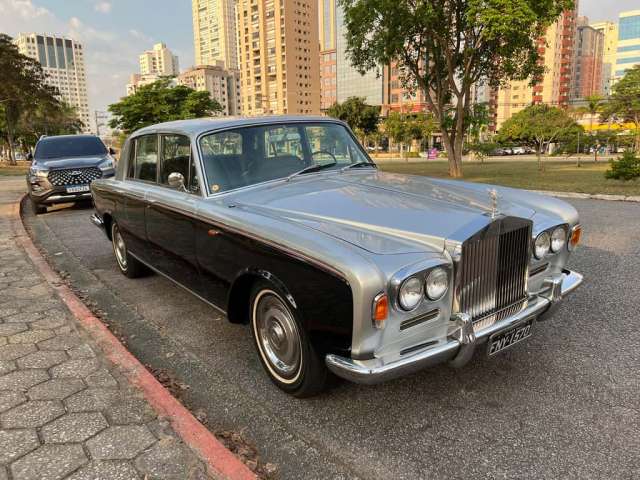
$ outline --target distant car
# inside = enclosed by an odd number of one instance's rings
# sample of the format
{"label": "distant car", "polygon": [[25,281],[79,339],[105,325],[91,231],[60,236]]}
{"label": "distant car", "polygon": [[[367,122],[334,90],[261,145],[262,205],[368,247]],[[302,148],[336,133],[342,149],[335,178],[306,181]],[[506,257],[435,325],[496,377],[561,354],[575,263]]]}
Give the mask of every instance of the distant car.
{"label": "distant car", "polygon": [[46,212],[47,206],[53,204],[91,199],[90,184],[95,179],[114,177],[115,173],[115,164],[112,156],[113,150],[107,148],[99,137],[88,135],[68,135],[62,136],[43,137],[37,142],[34,154],[27,157],[33,162],[27,175],[27,186],[34,213],[38,214]]}
{"label": "distant car", "polygon": [[496,148],[496,149],[492,151],[491,155],[494,156],[502,156],[506,155],[505,149],[501,148]]}
{"label": "distant car", "polygon": [[512,153],[515,155],[525,155],[527,152],[525,148],[526,147],[515,147],[512,149]]}
{"label": "distant car", "polygon": [[249,324],[258,356],[271,380],[281,389],[298,397],[317,394],[328,381],[328,371],[347,380],[368,384],[386,381],[441,363],[466,364],[477,349],[492,356],[540,331],[540,339],[529,352],[537,354],[546,341],[548,353],[562,348],[562,338],[552,341],[554,332],[537,323],[582,283],[582,275],[565,268],[582,232],[576,208],[560,200],[509,188],[379,172],[346,124],[326,117],[267,117],[188,120],[145,127],[126,141],[115,178],[91,183],[96,212],[91,219],[111,240],[117,268],[128,278],[140,276],[147,268],[161,273],[228,315],[229,322]]}

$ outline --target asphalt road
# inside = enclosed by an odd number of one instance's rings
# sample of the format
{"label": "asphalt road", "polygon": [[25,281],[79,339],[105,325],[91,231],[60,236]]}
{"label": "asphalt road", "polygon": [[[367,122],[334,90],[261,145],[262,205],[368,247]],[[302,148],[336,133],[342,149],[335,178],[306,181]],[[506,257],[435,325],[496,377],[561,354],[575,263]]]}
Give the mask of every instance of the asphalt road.
{"label": "asphalt road", "polygon": [[440,367],[372,388],[342,382],[325,395],[309,400],[291,399],[271,384],[261,369],[247,327],[230,325],[209,307],[158,275],[132,281],[118,273],[108,239],[89,222],[90,208],[61,209],[35,218],[29,213],[26,219],[38,242],[59,269],[68,272],[70,280],[106,313],[107,319],[124,338],[132,352],[146,364],[170,370],[190,387],[184,398],[189,407],[206,413],[210,429],[242,431],[258,448],[263,460],[279,465],[278,479],[362,478],[369,479],[474,478],[640,478],[640,297],[640,204],[580,200],[572,202],[579,209],[586,234],[583,245],[572,258],[571,267],[585,274],[586,284],[572,296],[549,322],[537,325],[532,339],[491,360],[477,353],[472,363],[461,370]]}

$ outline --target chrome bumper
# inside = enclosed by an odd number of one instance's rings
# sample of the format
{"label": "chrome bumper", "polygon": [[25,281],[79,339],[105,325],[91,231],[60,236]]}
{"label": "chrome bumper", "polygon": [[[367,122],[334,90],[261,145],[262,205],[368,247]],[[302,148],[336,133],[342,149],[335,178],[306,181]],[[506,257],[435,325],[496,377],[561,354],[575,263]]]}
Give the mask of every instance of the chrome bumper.
{"label": "chrome bumper", "polygon": [[447,338],[437,345],[429,347],[414,354],[390,361],[380,358],[362,361],[331,354],[326,356],[325,361],[329,369],[336,375],[352,382],[363,384],[376,384],[407,375],[444,362],[451,362],[454,367],[461,367],[470,360],[477,346],[482,344],[494,333],[509,328],[532,318],[537,318],[547,313],[560,302],[562,298],[574,291],[583,281],[583,275],[565,269],[561,274],[547,281],[548,288],[541,294],[531,297],[526,307],[519,312],[475,333],[469,314],[458,314],[451,321]]}

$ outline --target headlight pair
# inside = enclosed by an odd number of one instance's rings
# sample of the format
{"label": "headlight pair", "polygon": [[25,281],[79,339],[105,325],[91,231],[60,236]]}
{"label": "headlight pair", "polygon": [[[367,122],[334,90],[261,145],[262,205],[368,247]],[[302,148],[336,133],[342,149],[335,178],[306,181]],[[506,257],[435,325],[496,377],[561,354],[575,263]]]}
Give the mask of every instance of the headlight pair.
{"label": "headlight pair", "polygon": [[534,257],[540,260],[542,259],[551,253],[559,253],[562,249],[566,247],[567,243],[568,232],[566,226],[560,226],[545,231],[539,234],[536,238],[534,244]]}
{"label": "headlight pair", "polygon": [[443,297],[448,288],[449,281],[447,271],[441,267],[437,267],[428,272],[427,277],[419,276],[414,276],[407,279],[402,283],[398,292],[398,303],[403,310],[408,311],[414,310],[421,302],[425,295],[430,301],[436,301]]}

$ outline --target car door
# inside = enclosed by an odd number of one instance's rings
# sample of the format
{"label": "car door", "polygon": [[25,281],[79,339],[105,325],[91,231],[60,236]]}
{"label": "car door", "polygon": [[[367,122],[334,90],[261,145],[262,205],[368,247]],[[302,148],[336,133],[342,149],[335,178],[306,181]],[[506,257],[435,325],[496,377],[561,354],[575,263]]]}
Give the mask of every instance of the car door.
{"label": "car door", "polygon": [[156,185],[158,157],[158,136],[153,134],[138,137],[132,140],[129,161],[127,168],[126,193],[123,193],[122,214],[116,219],[130,251],[132,253],[146,263],[152,263],[148,252],[147,237],[145,222],[146,198],[149,188]]}
{"label": "car door", "polygon": [[[146,200],[147,204],[145,218],[149,252],[155,268],[189,289],[196,291],[199,279],[199,275],[195,251],[195,200],[201,195],[195,173],[191,146],[189,137],[176,134],[160,134],[160,164],[157,184],[148,190]],[[179,173],[184,179],[184,188],[174,188],[169,185],[169,176],[173,173]]]}

